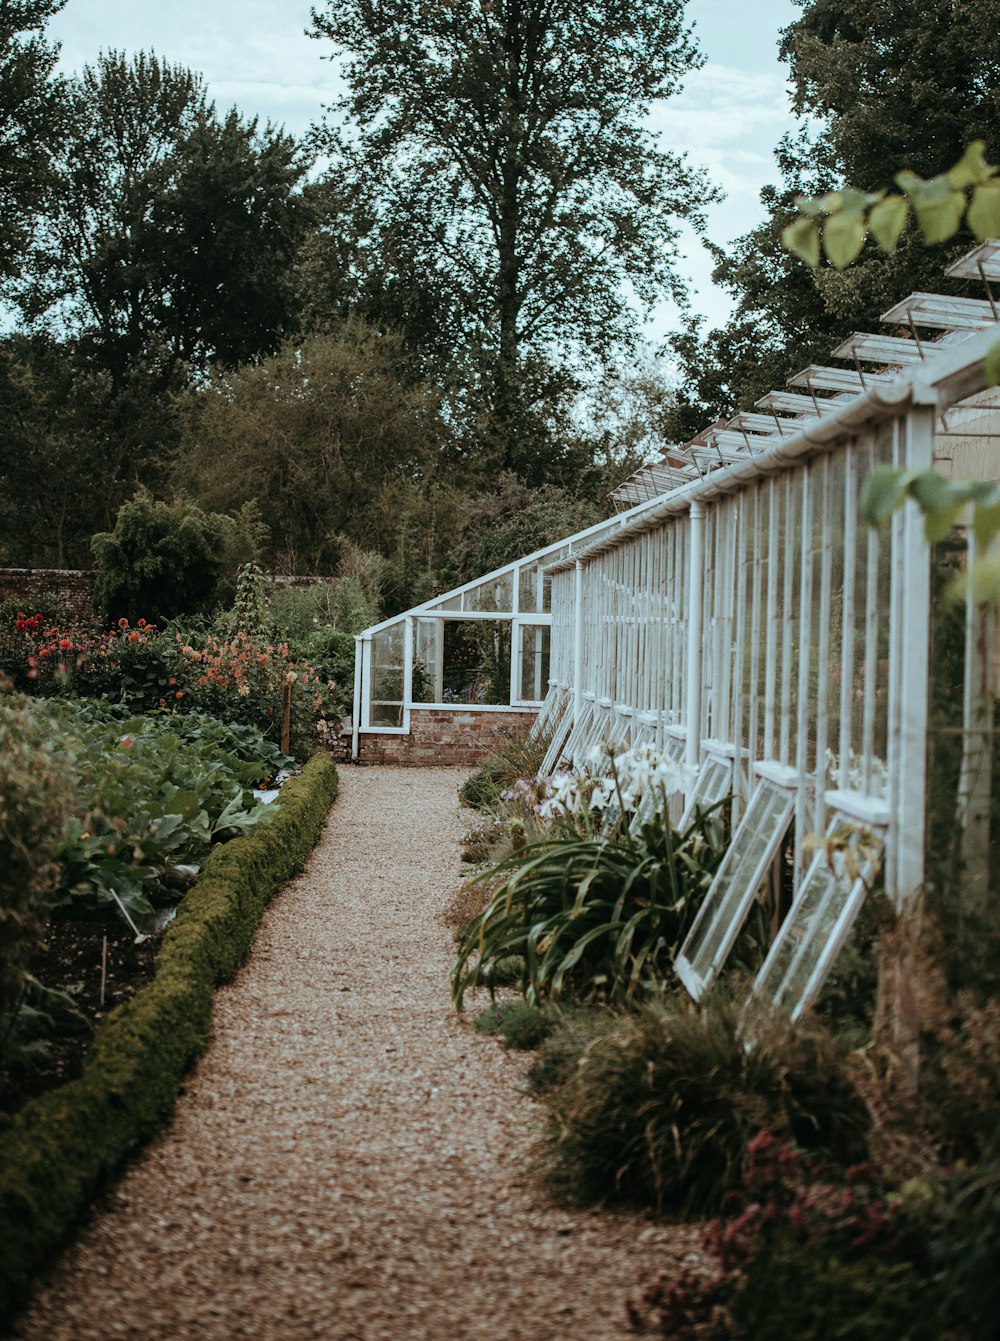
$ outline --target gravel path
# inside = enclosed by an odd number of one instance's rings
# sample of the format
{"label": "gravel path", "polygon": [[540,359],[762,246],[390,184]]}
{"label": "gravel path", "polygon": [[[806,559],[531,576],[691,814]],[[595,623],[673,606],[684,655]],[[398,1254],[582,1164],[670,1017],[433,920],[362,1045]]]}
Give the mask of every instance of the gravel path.
{"label": "gravel path", "polygon": [[466,1341],[619,1341],[627,1335],[622,1299],[640,1269],[654,1270],[693,1244],[694,1234],[631,1216],[569,1211],[553,1206],[522,1175],[533,1107],[521,1092],[523,1061],[460,1023],[450,1008],[447,976],[452,946],[438,913],[456,878],[462,821],[455,801],[458,769],[346,769],[327,828],[306,870],[269,909],[250,960],[217,998],[212,1044],[189,1079],[170,1128],[141,1156],[63,1258],[15,1332],[22,1340],[67,1341],[124,1337],[160,1340]]}

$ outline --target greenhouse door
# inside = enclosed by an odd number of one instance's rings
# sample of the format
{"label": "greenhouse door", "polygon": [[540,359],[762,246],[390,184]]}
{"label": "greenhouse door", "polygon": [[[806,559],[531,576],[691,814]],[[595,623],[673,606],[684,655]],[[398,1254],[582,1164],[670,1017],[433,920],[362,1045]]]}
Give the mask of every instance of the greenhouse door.
{"label": "greenhouse door", "polygon": [[550,616],[533,616],[529,618],[515,618],[514,623],[514,644],[511,662],[511,704],[538,704],[545,699],[549,686],[550,642]]}

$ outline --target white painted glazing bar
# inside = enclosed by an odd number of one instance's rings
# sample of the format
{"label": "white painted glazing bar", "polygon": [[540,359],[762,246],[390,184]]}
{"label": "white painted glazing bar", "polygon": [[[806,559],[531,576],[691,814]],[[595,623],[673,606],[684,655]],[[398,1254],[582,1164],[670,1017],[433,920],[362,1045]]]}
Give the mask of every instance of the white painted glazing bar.
{"label": "white painted glazing bar", "polygon": [[839,760],[838,785],[843,791],[848,788],[852,741],[854,650],[855,628],[855,592],[858,537],[858,476],[857,468],[858,450],[856,441],[850,443],[846,452],[844,543],[844,571],[842,605],[842,630],[840,672],[840,724],[838,748]]}

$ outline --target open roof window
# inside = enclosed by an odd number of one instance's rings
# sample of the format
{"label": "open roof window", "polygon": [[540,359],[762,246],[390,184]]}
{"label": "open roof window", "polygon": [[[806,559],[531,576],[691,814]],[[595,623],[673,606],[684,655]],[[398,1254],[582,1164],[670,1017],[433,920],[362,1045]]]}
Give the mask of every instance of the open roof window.
{"label": "open roof window", "polygon": [[695,999],[699,1000],[718,975],[739,933],[772,863],[776,858],[792,820],[797,776],[793,770],[772,762],[757,765],[759,781],[731,843],[713,880],[694,924],[683,945],[675,967],[682,982]]}
{"label": "open roof window", "polygon": [[812,1005],[844,944],[881,865],[885,828],[859,823],[835,809],[822,846],[818,850],[753,986],[753,996],[785,1010],[794,1022]]}

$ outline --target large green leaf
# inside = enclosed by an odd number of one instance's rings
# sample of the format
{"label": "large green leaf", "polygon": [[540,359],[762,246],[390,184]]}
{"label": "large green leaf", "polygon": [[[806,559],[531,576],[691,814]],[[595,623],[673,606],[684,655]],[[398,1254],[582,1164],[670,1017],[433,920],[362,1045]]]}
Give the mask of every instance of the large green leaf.
{"label": "large green leaf", "polygon": [[979,241],[1000,238],[1000,182],[993,181],[975,189],[966,217],[966,223]]}
{"label": "large green leaf", "polygon": [[909,216],[909,203],[905,197],[897,195],[888,195],[874,205],[868,216],[868,229],[878,245],[885,251],[890,253],[894,251]]}
{"label": "large green leaf", "polygon": [[782,241],[787,250],[797,256],[813,269],[818,267],[820,259],[820,241],[818,228],[811,218],[799,217],[786,226],[782,232]]}
{"label": "large green leaf", "polygon": [[965,192],[953,188],[946,175],[924,181],[912,173],[904,172],[897,175],[897,182],[906,192],[910,198],[918,224],[927,242],[932,244],[949,240],[958,231],[966,206]]}
{"label": "large green leaf", "polygon": [[860,504],[862,518],[869,526],[876,527],[884,523],[905,500],[908,483],[913,477],[913,473],[896,467],[878,466],[873,469],[864,484],[861,495]]}

